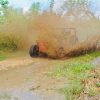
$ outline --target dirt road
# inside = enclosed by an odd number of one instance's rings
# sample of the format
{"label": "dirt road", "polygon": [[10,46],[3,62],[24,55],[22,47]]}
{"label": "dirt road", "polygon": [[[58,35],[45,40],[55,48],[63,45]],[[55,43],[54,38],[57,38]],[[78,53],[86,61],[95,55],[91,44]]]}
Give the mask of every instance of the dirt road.
{"label": "dirt road", "polygon": [[33,58],[33,59],[27,56],[27,57],[16,58],[3,61],[0,62],[0,100],[64,100],[64,96],[55,89],[62,87],[64,83],[64,81],[62,84],[62,80],[59,80],[51,78],[46,75],[46,73],[48,69],[49,68],[53,69],[53,66],[52,66],[55,62],[56,61],[52,60],[37,58]]}

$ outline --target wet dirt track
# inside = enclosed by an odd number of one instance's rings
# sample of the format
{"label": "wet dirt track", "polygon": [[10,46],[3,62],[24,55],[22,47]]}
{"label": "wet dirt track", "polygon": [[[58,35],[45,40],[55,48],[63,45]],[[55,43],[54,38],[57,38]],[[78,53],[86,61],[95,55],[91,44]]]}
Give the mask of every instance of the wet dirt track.
{"label": "wet dirt track", "polygon": [[23,58],[11,59],[9,60],[0,62],[0,66],[3,66],[0,68],[2,68],[0,72],[0,100],[64,100],[64,96],[57,91],[56,89],[62,86],[63,84],[61,80],[56,80],[52,78],[46,76],[45,74],[48,68],[48,67],[52,67],[48,65],[50,65],[54,63],[54,61],[52,60],[35,58],[31,59],[30,57],[27,57]]}

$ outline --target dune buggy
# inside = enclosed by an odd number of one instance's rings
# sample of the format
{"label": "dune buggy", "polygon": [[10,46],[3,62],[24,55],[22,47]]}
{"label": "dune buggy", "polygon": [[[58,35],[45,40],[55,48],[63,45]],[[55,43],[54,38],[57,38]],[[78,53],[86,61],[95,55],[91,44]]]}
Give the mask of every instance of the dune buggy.
{"label": "dune buggy", "polygon": [[[42,40],[38,40],[36,44],[33,44],[30,48],[29,53],[31,57],[40,57],[43,56],[43,57],[48,57],[49,54],[47,52],[46,44],[47,42]],[[62,28],[60,29],[61,33],[63,32],[64,33],[64,39],[66,39],[67,36],[68,34],[72,34],[70,35],[71,37],[70,37],[70,40],[72,42],[72,44],[76,44],[78,40],[77,36],[76,36],[76,29],[73,28]],[[60,46],[58,51],[58,55],[62,55],[62,53],[64,49],[63,49],[62,45],[61,47]],[[63,43],[61,42],[61,43]],[[58,30],[58,29],[57,29]],[[61,40],[62,41],[62,40]],[[63,57],[63,56],[62,57]]]}

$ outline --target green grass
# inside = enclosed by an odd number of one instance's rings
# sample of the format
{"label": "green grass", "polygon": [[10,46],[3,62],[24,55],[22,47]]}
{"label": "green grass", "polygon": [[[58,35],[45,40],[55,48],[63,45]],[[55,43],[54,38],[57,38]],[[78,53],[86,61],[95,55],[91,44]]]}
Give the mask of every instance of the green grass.
{"label": "green grass", "polygon": [[7,58],[7,56],[0,54],[0,61],[6,60]]}
{"label": "green grass", "polygon": [[91,97],[96,95],[97,93],[95,87],[91,87],[88,92],[88,96],[90,96]]}
{"label": "green grass", "polygon": [[[64,85],[64,88],[60,89],[66,96],[66,100],[77,100],[77,97],[83,92],[84,86],[84,80],[88,79],[89,78],[94,76],[88,72],[91,71],[95,69],[95,65],[94,67],[90,62],[97,57],[100,56],[100,52],[98,52],[100,51],[88,54],[78,57],[72,58],[72,59],[61,62],[57,62],[55,68],[55,70],[54,71],[50,71],[47,75],[50,77],[54,77],[58,79],[62,79],[63,78],[67,79],[67,83],[65,87]],[[90,95],[94,94],[94,92],[90,90],[89,95]]]}
{"label": "green grass", "polygon": [[100,82],[96,83],[96,86],[99,87],[100,87]]}
{"label": "green grass", "polygon": [[83,91],[84,87],[83,83],[82,85],[81,83],[82,82],[80,82],[76,80],[77,81],[72,81],[68,84],[67,85],[67,86],[59,90],[64,93],[66,97],[66,100],[75,100],[73,99],[77,100],[77,95],[78,95]]}

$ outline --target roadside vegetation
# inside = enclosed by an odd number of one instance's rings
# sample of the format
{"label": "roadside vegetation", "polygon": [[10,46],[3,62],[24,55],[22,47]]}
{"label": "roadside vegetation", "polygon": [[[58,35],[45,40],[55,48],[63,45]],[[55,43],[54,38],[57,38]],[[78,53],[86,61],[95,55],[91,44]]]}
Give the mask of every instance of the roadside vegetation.
{"label": "roadside vegetation", "polygon": [[64,61],[59,63],[58,61],[55,67],[54,65],[55,69],[56,70],[50,71],[49,69],[49,73],[48,71],[47,76],[50,77],[55,78],[59,80],[62,79],[67,80],[65,86],[61,87],[63,88],[58,89],[60,92],[65,94],[66,98],[66,100],[84,100],[85,96],[84,95],[85,93],[88,98],[96,95],[100,93],[100,89],[99,84],[100,84],[98,80],[100,76],[96,71],[97,66],[93,65],[92,62],[94,59],[100,56],[100,52],[92,52],[94,53],[87,54],[83,56],[72,58],[67,61],[68,62]]}
{"label": "roadside vegetation", "polygon": [[7,59],[6,55],[2,54],[0,54],[0,61],[5,60]]}

